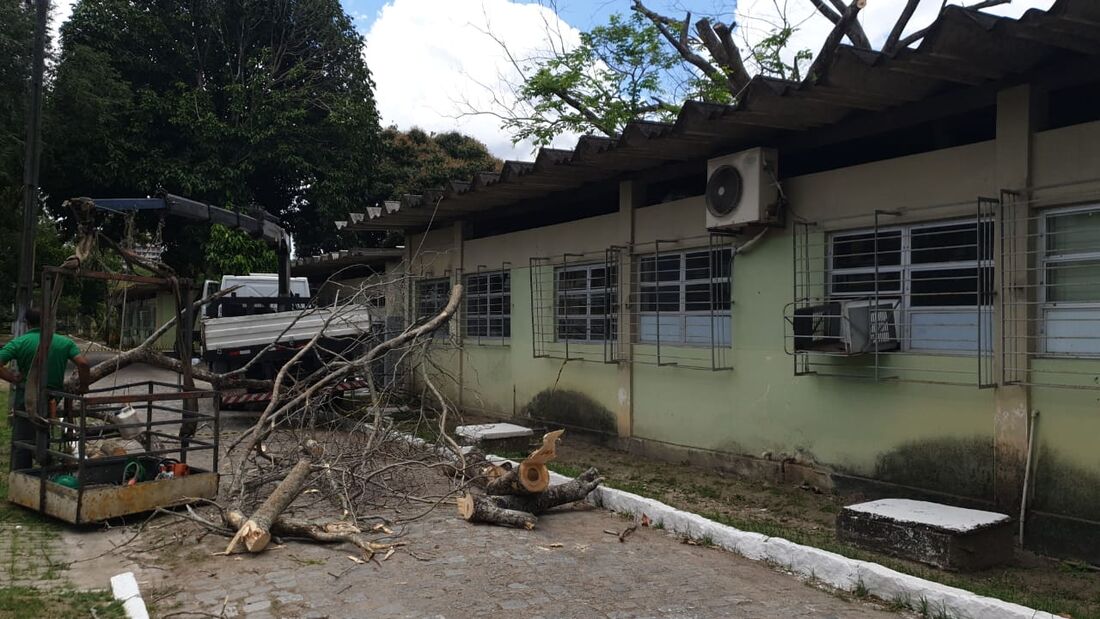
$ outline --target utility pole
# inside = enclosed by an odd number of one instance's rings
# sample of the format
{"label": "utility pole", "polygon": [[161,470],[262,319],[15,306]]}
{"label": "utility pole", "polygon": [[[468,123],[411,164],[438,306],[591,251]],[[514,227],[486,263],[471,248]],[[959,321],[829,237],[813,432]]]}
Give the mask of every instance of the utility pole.
{"label": "utility pole", "polygon": [[37,229],[39,186],[39,170],[41,150],[41,117],[47,24],[49,11],[49,0],[36,0],[36,20],[34,41],[32,73],[26,114],[27,134],[25,152],[23,222],[16,302],[16,319],[12,326],[13,334],[18,336],[26,331],[25,312],[31,305],[34,288],[35,245]]}

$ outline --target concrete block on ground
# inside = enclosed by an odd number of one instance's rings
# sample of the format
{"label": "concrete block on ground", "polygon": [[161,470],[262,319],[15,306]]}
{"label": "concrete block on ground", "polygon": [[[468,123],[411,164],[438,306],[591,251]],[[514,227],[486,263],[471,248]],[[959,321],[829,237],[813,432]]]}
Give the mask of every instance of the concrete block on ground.
{"label": "concrete block on ground", "polygon": [[1013,520],[1008,515],[992,512],[955,507],[931,502],[906,499],[883,499],[845,507],[837,516],[837,535],[840,540],[865,548],[920,562],[943,569],[957,571],[977,570],[1003,564],[1011,560],[1013,555]]}
{"label": "concrete block on ground", "polygon": [[528,448],[535,432],[529,428],[511,423],[490,423],[483,424],[458,426],[455,431],[456,435],[467,445],[475,445],[486,451],[503,451],[524,450]]}

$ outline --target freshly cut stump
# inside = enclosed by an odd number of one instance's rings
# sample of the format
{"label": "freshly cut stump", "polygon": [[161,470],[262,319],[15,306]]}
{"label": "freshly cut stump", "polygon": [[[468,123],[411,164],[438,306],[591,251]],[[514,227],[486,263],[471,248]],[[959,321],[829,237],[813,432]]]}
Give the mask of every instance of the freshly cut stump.
{"label": "freshly cut stump", "polygon": [[526,512],[501,508],[489,497],[467,493],[457,500],[458,513],[465,520],[469,522],[481,522],[508,526],[530,530],[534,528],[537,520],[534,515]]}
{"label": "freshly cut stump", "polygon": [[486,493],[492,495],[527,495],[541,493],[549,487],[550,477],[547,467],[543,464],[531,464],[525,461],[517,467],[507,471],[495,478],[486,485]]}

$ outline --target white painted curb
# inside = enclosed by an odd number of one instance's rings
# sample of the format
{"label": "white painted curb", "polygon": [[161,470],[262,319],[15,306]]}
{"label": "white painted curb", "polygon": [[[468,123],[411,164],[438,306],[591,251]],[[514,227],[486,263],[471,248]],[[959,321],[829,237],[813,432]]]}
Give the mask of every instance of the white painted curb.
{"label": "white painted curb", "polygon": [[126,572],[110,578],[114,598],[122,602],[126,615],[130,619],[150,619],[146,606],[141,596],[137,581],[132,572]]}
{"label": "white painted curb", "polygon": [[[923,599],[933,612],[946,611],[950,616],[961,619],[1059,619],[1055,615],[901,573],[878,564],[849,558],[827,551],[794,543],[782,538],[744,531],[712,521],[699,515],[680,510],[655,500],[601,485],[588,496],[588,503],[613,511],[637,516],[644,513],[654,524],[661,523],[664,530],[697,540],[708,539],[717,546],[752,560],[769,562],[805,578],[811,578],[837,589],[851,592],[861,584],[869,594],[885,601],[904,600],[915,606]],[[551,484],[568,482],[571,478],[551,472]],[[495,462],[505,460],[490,455]]]}

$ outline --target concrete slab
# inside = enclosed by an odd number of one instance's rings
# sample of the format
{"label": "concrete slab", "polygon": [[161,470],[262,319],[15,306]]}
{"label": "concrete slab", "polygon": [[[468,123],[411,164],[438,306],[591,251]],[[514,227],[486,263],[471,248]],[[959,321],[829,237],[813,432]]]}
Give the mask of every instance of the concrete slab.
{"label": "concrete slab", "polygon": [[989,526],[1010,521],[1010,516],[1000,513],[963,508],[924,501],[905,499],[882,499],[848,506],[844,509],[865,513],[903,523],[919,524],[950,531],[962,533],[970,532]]}
{"label": "concrete slab", "polygon": [[884,499],[845,507],[837,517],[837,538],[862,547],[917,561],[948,570],[976,570],[998,565],[1011,560],[1013,551],[1011,518],[1004,514],[907,499]]}
{"label": "concrete slab", "polygon": [[455,431],[456,435],[471,442],[491,441],[521,438],[528,438],[533,436],[533,431],[529,428],[509,423],[491,423],[483,424],[458,426]]}

